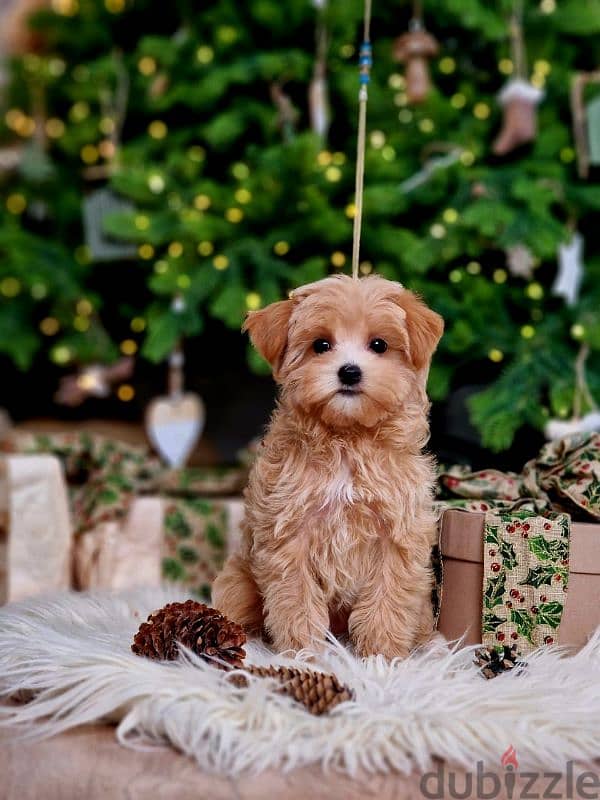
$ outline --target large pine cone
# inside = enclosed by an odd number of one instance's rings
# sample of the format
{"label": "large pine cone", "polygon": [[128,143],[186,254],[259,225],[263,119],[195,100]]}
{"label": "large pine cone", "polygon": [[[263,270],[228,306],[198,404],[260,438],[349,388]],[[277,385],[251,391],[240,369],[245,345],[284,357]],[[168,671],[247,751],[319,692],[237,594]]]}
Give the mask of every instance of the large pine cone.
{"label": "large pine cone", "polygon": [[215,609],[193,600],[181,603],[171,603],[150,615],[147,622],[142,623],[135,637],[131,648],[134,653],[151,658],[163,660],[174,660],[178,656],[178,642],[217,666],[233,668],[241,667],[246,654],[243,647],[246,641],[246,636],[241,626],[228,619]]}

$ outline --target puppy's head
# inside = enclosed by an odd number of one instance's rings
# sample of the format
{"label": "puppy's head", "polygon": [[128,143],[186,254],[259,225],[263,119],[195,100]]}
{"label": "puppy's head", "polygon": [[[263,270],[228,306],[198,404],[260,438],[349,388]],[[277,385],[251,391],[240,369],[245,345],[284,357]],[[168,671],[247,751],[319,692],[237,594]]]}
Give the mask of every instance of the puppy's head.
{"label": "puppy's head", "polygon": [[281,385],[284,398],[303,411],[321,418],[324,423],[333,427],[346,427],[356,424],[371,427],[398,413],[409,398],[421,397],[424,403],[424,387],[431,358],[443,331],[443,319],[430,309],[415,295],[397,283],[375,276],[354,280],[347,276],[338,275],[295,289],[290,298],[249,314],[244,326],[257,350],[272,366],[275,379]]}

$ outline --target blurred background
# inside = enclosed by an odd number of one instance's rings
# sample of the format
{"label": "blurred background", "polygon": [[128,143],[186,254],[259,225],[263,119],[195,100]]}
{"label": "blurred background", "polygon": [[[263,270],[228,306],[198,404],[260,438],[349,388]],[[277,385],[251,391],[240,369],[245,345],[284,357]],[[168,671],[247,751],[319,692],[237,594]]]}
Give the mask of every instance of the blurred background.
{"label": "blurred background", "polygon": [[[239,331],[244,314],[280,298],[295,286],[350,268],[357,105],[357,61],[363,11],[361,0],[212,0],[157,3],[150,0],[1,0],[2,48],[0,142],[0,403],[18,427],[36,431],[97,431],[132,443],[144,442],[144,419],[157,449],[174,446],[160,426],[178,424],[192,464],[230,464],[262,430],[274,402],[274,387],[266,369]],[[374,0],[372,30],[374,61],[370,88],[361,274],[376,271],[422,293],[448,325],[431,371],[433,450],[445,461],[519,468],[547,439],[569,430],[600,428],[600,246],[597,221],[600,210],[600,2],[596,0],[425,0]],[[185,411],[172,409],[184,391],[189,395]]]}

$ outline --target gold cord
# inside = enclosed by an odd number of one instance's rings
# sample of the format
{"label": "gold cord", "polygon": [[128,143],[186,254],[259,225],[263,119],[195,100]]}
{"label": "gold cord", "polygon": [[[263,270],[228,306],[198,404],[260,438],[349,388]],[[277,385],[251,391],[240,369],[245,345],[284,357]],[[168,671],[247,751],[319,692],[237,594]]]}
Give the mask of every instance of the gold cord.
{"label": "gold cord", "polygon": [[352,266],[352,277],[358,280],[359,272],[360,243],[362,222],[365,154],[366,126],[366,115],[368,96],[368,84],[370,75],[371,59],[370,31],[371,13],[371,0],[365,0],[364,25],[363,41],[360,52],[360,73],[359,106],[356,169],[355,188],[355,207],[353,233]]}

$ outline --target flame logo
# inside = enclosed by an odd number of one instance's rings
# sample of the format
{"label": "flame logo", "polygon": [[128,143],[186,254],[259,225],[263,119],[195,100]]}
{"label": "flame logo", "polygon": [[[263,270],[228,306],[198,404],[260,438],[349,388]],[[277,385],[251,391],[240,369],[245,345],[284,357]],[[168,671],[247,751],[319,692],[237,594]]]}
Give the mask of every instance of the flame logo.
{"label": "flame logo", "polygon": [[515,748],[511,744],[506,750],[503,754],[501,758],[501,763],[504,768],[511,767],[518,770],[518,763],[517,756]]}

